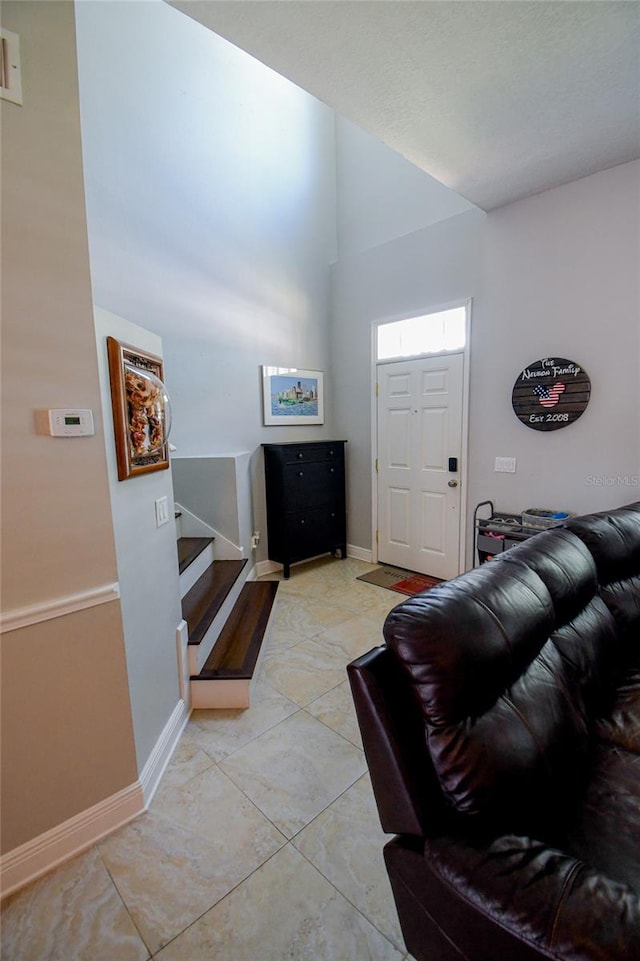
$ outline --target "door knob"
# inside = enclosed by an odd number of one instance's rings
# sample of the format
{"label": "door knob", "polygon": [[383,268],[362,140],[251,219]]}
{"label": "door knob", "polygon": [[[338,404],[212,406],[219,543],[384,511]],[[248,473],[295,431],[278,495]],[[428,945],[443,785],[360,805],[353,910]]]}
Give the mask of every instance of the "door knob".
{"label": "door knob", "polygon": [[458,486],[458,482],[455,480],[453,479],[448,481],[448,485],[450,488],[454,488]]}

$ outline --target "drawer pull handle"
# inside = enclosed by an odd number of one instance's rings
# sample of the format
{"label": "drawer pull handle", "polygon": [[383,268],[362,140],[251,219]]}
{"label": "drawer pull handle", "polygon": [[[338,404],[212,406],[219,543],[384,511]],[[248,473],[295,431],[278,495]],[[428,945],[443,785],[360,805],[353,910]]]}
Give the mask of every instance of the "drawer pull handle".
{"label": "drawer pull handle", "polygon": [[335,472],[335,468],[331,467],[330,469],[330,473],[334,473]]}
{"label": "drawer pull handle", "polygon": [[305,524],[305,520],[303,518],[301,521],[300,519],[300,524],[303,525]]}
{"label": "drawer pull handle", "polygon": [[297,455],[298,458],[301,459],[303,458],[303,453],[301,452],[300,451]]}
{"label": "drawer pull handle", "polygon": [[298,476],[301,477],[305,476],[303,471],[299,471],[301,472],[298,472]]}

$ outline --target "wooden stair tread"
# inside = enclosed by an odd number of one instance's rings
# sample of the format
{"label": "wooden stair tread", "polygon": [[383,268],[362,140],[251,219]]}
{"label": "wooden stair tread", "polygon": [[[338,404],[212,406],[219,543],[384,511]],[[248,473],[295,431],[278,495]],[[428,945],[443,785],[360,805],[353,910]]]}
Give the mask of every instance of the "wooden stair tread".
{"label": "wooden stair tread", "polygon": [[248,560],[242,560],[216,560],[202,575],[182,600],[182,614],[189,627],[189,644],[200,644],[208,629]]}
{"label": "wooden stair tread", "polygon": [[245,584],[221,634],[206,662],[200,674],[191,678],[197,680],[251,679],[278,588],[278,581],[253,581]]}
{"label": "wooden stair tread", "polygon": [[204,538],[198,537],[181,537],[177,540],[179,569],[180,574],[199,556],[206,547],[214,541],[213,537]]}

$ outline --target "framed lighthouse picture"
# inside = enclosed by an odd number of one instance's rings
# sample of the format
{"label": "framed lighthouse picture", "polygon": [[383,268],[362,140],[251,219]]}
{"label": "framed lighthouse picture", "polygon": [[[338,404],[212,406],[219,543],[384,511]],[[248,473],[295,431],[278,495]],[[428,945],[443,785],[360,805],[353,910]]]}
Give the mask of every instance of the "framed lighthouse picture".
{"label": "framed lighthouse picture", "polygon": [[517,417],[526,426],[537,431],[550,431],[564,428],[575,422],[584,412],[589,402],[591,389],[590,378],[584,369],[576,362],[565,358],[549,357],[537,361],[524,368],[517,378],[512,391],[512,406]]}

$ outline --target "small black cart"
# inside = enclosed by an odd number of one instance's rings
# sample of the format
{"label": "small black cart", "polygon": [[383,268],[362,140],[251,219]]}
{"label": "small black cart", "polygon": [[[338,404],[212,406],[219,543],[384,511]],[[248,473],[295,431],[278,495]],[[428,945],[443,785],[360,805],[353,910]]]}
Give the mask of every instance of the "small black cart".
{"label": "small black cart", "polygon": [[[479,565],[483,563],[497,555],[536,534],[540,533],[540,529],[527,526],[522,524],[522,515],[495,511],[493,502],[489,500],[478,503],[474,512],[474,547],[477,552]],[[482,507],[489,507],[491,516],[485,518],[478,515]]]}

